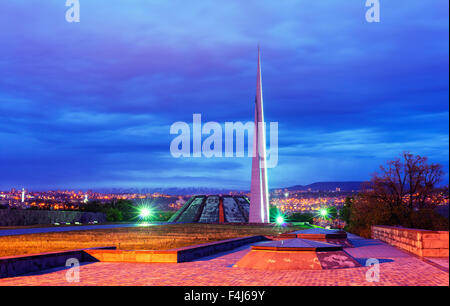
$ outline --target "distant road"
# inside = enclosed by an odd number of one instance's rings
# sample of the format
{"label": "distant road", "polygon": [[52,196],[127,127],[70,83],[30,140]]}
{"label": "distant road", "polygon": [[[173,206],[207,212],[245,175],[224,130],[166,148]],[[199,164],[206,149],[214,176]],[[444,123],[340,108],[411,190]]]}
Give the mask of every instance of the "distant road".
{"label": "distant road", "polygon": [[56,227],[58,226],[35,228],[30,228],[8,229],[0,229],[0,236],[9,236],[16,235],[33,234],[57,232],[75,231],[80,230],[90,230],[103,229],[120,228],[133,227],[148,226],[170,224],[166,222],[149,222],[147,223],[140,223],[118,224],[94,225],[84,225],[66,226]]}

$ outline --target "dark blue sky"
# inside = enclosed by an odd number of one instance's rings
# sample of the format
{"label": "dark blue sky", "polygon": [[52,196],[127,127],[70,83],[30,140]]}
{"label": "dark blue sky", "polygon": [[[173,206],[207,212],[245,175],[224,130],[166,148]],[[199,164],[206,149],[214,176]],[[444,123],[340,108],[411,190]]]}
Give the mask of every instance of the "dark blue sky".
{"label": "dark blue sky", "polygon": [[381,0],[381,23],[365,22],[365,0],[246,1],[152,0],[81,0],[81,22],[69,24],[65,20],[65,0],[1,0],[0,8],[0,190],[24,186],[31,189],[120,187],[177,187],[198,186],[249,189],[251,160],[247,158],[194,158],[174,159],[170,154],[170,125],[177,121],[192,122],[192,113],[201,113],[204,121],[251,121],[254,117],[254,100],[256,81],[257,45],[261,44],[264,99],[266,121],[279,121],[279,165],[268,171],[270,188],[332,180],[366,180],[385,161],[406,151],[427,156],[434,162],[442,163],[448,172],[449,136],[449,40],[449,2],[444,0]]}

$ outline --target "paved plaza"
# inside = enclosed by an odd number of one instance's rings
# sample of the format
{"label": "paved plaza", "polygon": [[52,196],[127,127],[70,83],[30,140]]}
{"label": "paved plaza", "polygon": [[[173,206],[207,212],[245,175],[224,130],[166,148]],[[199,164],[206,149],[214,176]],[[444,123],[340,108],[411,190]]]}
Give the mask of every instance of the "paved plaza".
{"label": "paved plaza", "polygon": [[[349,240],[356,246],[345,250],[361,263],[363,267],[332,270],[309,270],[266,271],[237,268],[231,267],[250,250],[250,245],[244,246],[235,250],[191,262],[175,264],[117,263],[97,262],[80,266],[80,283],[69,283],[65,281],[66,270],[48,271],[35,275],[23,276],[4,279],[0,279],[0,286],[11,285],[163,285],[186,286],[300,286],[304,285],[317,286],[330,286],[337,285],[341,286],[380,285],[420,286],[424,285],[435,286],[449,286],[448,259],[424,260],[376,240],[365,239],[349,234]],[[377,258],[380,263],[380,282],[366,282],[366,273],[370,267],[364,267],[365,261],[369,258]]]}

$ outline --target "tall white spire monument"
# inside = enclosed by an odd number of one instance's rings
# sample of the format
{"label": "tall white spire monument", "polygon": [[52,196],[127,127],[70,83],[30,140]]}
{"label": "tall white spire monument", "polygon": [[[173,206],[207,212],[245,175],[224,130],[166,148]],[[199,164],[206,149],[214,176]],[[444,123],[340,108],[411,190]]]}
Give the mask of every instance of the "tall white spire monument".
{"label": "tall white spire monument", "polygon": [[252,169],[250,202],[249,223],[269,223],[269,201],[268,186],[266,166],[266,148],[265,125],[263,109],[262,81],[261,74],[261,68],[260,51],[258,46],[258,56],[257,79],[255,107],[255,125],[253,143]]}

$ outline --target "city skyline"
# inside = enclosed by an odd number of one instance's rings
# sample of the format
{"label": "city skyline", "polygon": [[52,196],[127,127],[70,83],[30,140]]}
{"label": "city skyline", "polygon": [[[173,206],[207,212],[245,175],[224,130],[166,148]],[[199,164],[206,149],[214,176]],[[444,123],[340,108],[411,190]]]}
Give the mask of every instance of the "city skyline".
{"label": "city skyline", "polygon": [[365,21],[364,1],[300,3],[293,1],[282,5],[267,1],[236,3],[179,2],[146,4],[130,1],[125,8],[110,1],[82,2],[81,23],[69,24],[64,20],[65,6],[59,1],[48,1],[32,8],[24,1],[0,3],[0,27],[11,30],[0,32],[0,110],[3,115],[0,124],[0,191],[12,188],[43,189],[153,188],[202,186],[229,189],[250,190],[251,158],[171,158],[169,126],[176,121],[190,122],[193,113],[201,113],[205,121],[253,121],[255,46],[260,43],[264,60],[265,111],[266,121],[279,122],[279,162],[276,168],[268,170],[271,188],[325,181],[365,181],[383,162],[396,158],[404,151],[429,157],[430,161],[443,164],[448,184],[448,2],[434,1],[404,5],[390,2],[383,3],[382,23],[370,24]]}

